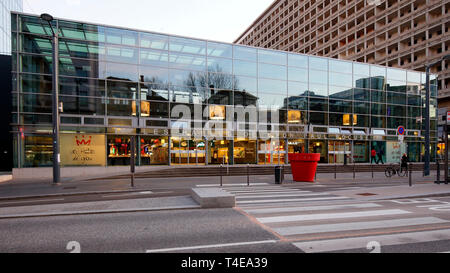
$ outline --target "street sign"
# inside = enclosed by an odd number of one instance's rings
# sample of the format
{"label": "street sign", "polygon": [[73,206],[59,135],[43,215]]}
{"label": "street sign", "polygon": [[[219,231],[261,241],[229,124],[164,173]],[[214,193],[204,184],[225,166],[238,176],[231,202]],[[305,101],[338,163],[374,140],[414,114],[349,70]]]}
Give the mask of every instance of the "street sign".
{"label": "street sign", "polygon": [[405,131],[406,132],[404,127],[402,126],[400,126],[397,131],[398,133],[398,135],[403,136],[405,135]]}
{"label": "street sign", "polygon": [[447,124],[450,124],[450,112],[447,112]]}
{"label": "street sign", "polygon": [[399,144],[403,144],[404,142],[404,135],[400,135],[398,136]]}

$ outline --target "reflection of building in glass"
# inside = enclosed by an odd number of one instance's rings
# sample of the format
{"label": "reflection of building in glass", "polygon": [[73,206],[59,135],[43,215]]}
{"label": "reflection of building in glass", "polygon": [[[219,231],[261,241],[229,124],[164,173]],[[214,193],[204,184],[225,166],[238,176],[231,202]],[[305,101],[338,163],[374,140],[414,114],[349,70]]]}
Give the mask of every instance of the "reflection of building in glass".
{"label": "reflection of building in glass", "polygon": [[[321,153],[321,163],[343,162],[344,156],[351,157],[357,162],[368,163],[372,147],[384,151],[387,162],[395,160],[387,154],[405,150],[413,161],[419,161],[424,147],[421,119],[423,109],[423,73],[264,49],[89,24],[58,19],[61,46],[60,98],[64,108],[61,118],[62,133],[70,135],[103,136],[107,153],[106,166],[129,165],[129,136],[137,136],[142,148],[137,161],[140,166],[159,164],[287,164],[287,153],[296,151]],[[15,26],[11,35],[21,42],[12,49],[16,61],[13,67],[15,83],[13,95],[13,118],[16,167],[25,168],[51,165],[48,154],[51,141],[51,52],[49,31],[37,16],[14,14]],[[395,132],[399,125],[405,126],[407,133],[404,146],[399,146]],[[432,138],[436,143],[436,114],[432,118]],[[250,118],[252,108],[258,110],[257,116]],[[437,104],[435,91],[432,100],[433,108]],[[230,116],[232,120],[229,124],[221,124]],[[74,163],[61,162],[66,166]]]}

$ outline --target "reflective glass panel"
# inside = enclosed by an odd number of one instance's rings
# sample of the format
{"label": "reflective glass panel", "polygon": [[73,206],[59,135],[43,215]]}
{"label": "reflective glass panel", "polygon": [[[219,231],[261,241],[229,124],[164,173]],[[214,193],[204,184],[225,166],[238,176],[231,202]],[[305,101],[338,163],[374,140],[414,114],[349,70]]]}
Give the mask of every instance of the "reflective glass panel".
{"label": "reflective glass panel", "polygon": [[355,88],[353,92],[354,92],[354,100],[363,101],[370,101],[370,91],[365,89],[363,89]]}
{"label": "reflective glass panel", "polygon": [[219,43],[213,42],[207,42],[208,54],[208,56],[215,57],[221,57],[228,58],[232,58],[232,45]]}
{"label": "reflective glass panel", "polygon": [[405,117],[406,115],[406,108],[405,106],[387,105],[387,116]]}
{"label": "reflective glass panel", "polygon": [[269,64],[259,63],[259,70],[258,68],[259,77],[268,78],[274,79],[285,80],[287,79],[287,75],[286,66],[274,65]]}
{"label": "reflective glass panel", "polygon": [[190,86],[207,86],[207,83],[206,76],[205,72],[200,72],[181,70],[170,69],[169,72],[169,81],[172,85],[176,85],[183,86],[181,85]]}
{"label": "reflective glass panel", "polygon": [[104,99],[99,98],[81,97],[64,96],[60,96],[60,101],[63,105],[63,109],[65,114],[81,115],[90,115],[101,116],[105,115],[105,106]]}
{"label": "reflective glass panel", "polygon": [[328,125],[328,115],[327,113],[323,113],[311,112],[309,114],[309,122],[314,125]]}
{"label": "reflective glass panel", "polygon": [[356,114],[370,114],[370,104],[365,102],[354,102],[354,111],[352,111]]}
{"label": "reflective glass panel", "polygon": [[299,97],[291,96],[287,98],[288,102],[288,107],[289,109],[298,110],[308,110],[308,97]]}
{"label": "reflective glass panel", "polygon": [[211,92],[210,96],[207,101],[208,101],[209,104],[224,105],[232,105],[233,103],[233,92],[224,90],[220,90],[212,89]]}
{"label": "reflective glass panel", "polygon": [[386,105],[384,104],[378,104],[372,103],[371,106],[371,114],[374,115],[385,116],[386,114]]}
{"label": "reflective glass panel", "polygon": [[[48,36],[52,35],[52,32],[50,26],[45,22],[39,18],[33,16],[29,16],[21,15],[19,18],[20,30],[23,32],[32,33],[42,35],[48,35]],[[51,22],[56,29],[56,21]]]}
{"label": "reflective glass panel", "polygon": [[385,78],[376,77],[372,77],[374,78],[371,78],[371,85],[370,83],[371,89],[380,90],[386,90],[386,83]]}
{"label": "reflective glass panel", "polygon": [[406,82],[403,82],[391,80],[387,80],[387,82],[386,87],[387,91],[400,92],[405,93],[406,91]]}
{"label": "reflective glass panel", "polygon": [[39,94],[22,94],[24,95],[20,95],[20,104],[19,102],[21,112],[38,113],[52,113],[52,97],[51,95]]}
{"label": "reflective glass panel", "polygon": [[289,81],[299,81],[307,83],[308,81],[308,71],[309,70],[300,68],[292,67],[288,67],[288,77]]}
{"label": "reflective glass panel", "polygon": [[223,73],[232,74],[233,67],[232,60],[230,59],[218,58],[208,57],[208,71],[210,72],[214,72]]}
{"label": "reflective glass panel", "polygon": [[139,69],[140,80],[146,82],[150,82],[163,86],[167,86],[168,82],[169,69],[157,67],[144,66],[140,66]]}
{"label": "reflective glass panel", "polygon": [[371,127],[374,128],[386,128],[386,118],[384,117],[380,117],[372,116],[371,119]]}
{"label": "reflective glass panel", "polygon": [[407,74],[407,79],[408,83],[413,83],[420,84],[421,82],[421,73],[419,72],[408,71]]}
{"label": "reflective glass panel", "polygon": [[308,84],[307,83],[297,82],[288,82],[288,92],[289,96],[307,96],[308,86]]}
{"label": "reflective glass panel", "polygon": [[352,103],[351,101],[335,100],[330,99],[329,102],[329,111],[331,112],[348,113],[352,113]]}
{"label": "reflective glass panel", "polygon": [[353,68],[354,74],[358,75],[359,76],[366,77],[370,77],[370,67],[368,64],[358,63],[353,63]]}
{"label": "reflective glass panel", "polygon": [[258,93],[258,103],[259,107],[268,108],[277,109],[286,108],[286,98],[285,96],[281,96],[278,94]]}
{"label": "reflective glass panel", "polygon": [[247,60],[255,62],[257,61],[257,50],[254,48],[239,46],[235,46],[237,45],[233,46],[233,57],[234,59]]}
{"label": "reflective glass panel", "polygon": [[328,111],[328,100],[326,99],[310,98],[309,101],[309,109],[313,111]]}
{"label": "reflective glass panel", "polygon": [[328,86],[326,85],[315,84],[311,83],[310,85],[309,83],[309,96],[323,97],[327,97],[328,95]]}
{"label": "reflective glass panel", "polygon": [[136,48],[124,47],[112,46],[108,46],[106,49],[107,54],[106,55],[106,59],[107,61],[123,63],[138,64],[139,60],[138,49]]}
{"label": "reflective glass panel", "polygon": [[21,54],[21,59],[22,67],[21,71],[24,72],[36,73],[45,74],[51,74],[52,72],[52,57],[46,56],[23,55],[22,56]]}
{"label": "reflective glass panel", "polygon": [[168,50],[169,39],[167,35],[154,34],[144,33],[140,33],[140,46],[144,48],[148,48],[162,50]]}
{"label": "reflective glass panel", "polygon": [[369,77],[363,78],[359,78],[359,76],[355,75],[354,74],[355,80],[355,87],[360,88],[364,88],[369,89],[370,87],[371,79]]}
{"label": "reflective glass panel", "polygon": [[20,50],[23,52],[29,53],[44,54],[52,54],[52,44],[50,39],[27,34],[22,34],[21,37],[22,37],[22,41]]}
{"label": "reflective glass panel", "polygon": [[169,67],[172,68],[181,69],[192,70],[205,71],[206,69],[206,57],[187,54],[180,54],[172,53],[170,54],[169,63]]}
{"label": "reflective glass panel", "polygon": [[387,68],[387,78],[393,80],[399,81],[406,82],[407,78],[407,75],[405,70],[398,69],[392,68]]}
{"label": "reflective glass panel", "polygon": [[[316,57],[309,56],[309,68],[311,69],[328,71],[328,59]],[[314,73],[316,72],[312,72],[310,73]]]}
{"label": "reflective glass panel", "polygon": [[207,42],[198,40],[183,38],[174,37],[170,37],[170,43],[169,47],[170,51],[177,52],[193,54],[197,54],[204,55],[206,54],[206,43]]}
{"label": "reflective glass panel", "polygon": [[139,75],[138,66],[136,65],[132,65],[113,63],[107,63],[106,79],[110,79],[123,80],[135,81],[135,82],[139,81]]}
{"label": "reflective glass panel", "polygon": [[352,62],[347,61],[331,60],[329,61],[330,71],[335,72],[352,74],[353,72],[353,67]]}
{"label": "reflective glass panel", "polygon": [[288,54],[288,65],[291,66],[299,67],[308,69],[308,56],[296,54]]}
{"label": "reflective glass panel", "polygon": [[36,75],[27,74],[23,74],[19,77],[21,78],[22,85],[22,92],[27,93],[46,93],[51,94],[53,89],[52,84],[52,76]]}
{"label": "reflective glass panel", "polygon": [[105,28],[106,40],[107,43],[119,44],[124,45],[134,46],[138,46],[138,33],[133,31],[111,28]]}
{"label": "reflective glass panel", "polygon": [[65,38],[81,40],[86,40],[94,42],[106,42],[105,28],[97,26],[80,23],[61,21],[59,21],[60,35],[61,37]]}
{"label": "reflective glass panel", "polygon": [[137,110],[137,105],[135,100],[122,99],[118,98],[111,98],[107,99],[108,104],[107,105],[107,115],[110,116],[118,116],[129,117],[136,116]]}
{"label": "reflective glass panel", "polygon": [[154,50],[141,49],[140,52],[140,64],[164,67],[168,67],[169,56],[167,52]]}
{"label": "reflective glass panel", "polygon": [[282,94],[286,96],[287,94],[287,82],[285,81],[273,80],[263,79],[259,79],[258,84],[258,91],[261,92],[265,93]]}
{"label": "reflective glass panel", "polygon": [[399,104],[404,105],[406,104],[406,94],[397,93],[387,92],[387,103],[395,104]]}
{"label": "reflective glass panel", "polygon": [[135,83],[119,81],[107,81],[107,96],[113,98],[122,98],[133,99],[137,99],[139,98],[137,84]]}
{"label": "reflective glass panel", "polygon": [[245,61],[234,60],[233,63],[233,70],[235,75],[249,76],[256,77],[257,75],[257,64],[253,62],[249,62]]}
{"label": "reflective glass panel", "polygon": [[286,65],[287,63],[286,53],[274,51],[264,50],[259,49],[258,52],[258,62],[275,64],[282,65]]}
{"label": "reflective glass panel", "polygon": [[257,79],[255,78],[245,77],[239,76],[235,76],[234,85],[234,90],[245,91],[253,93],[256,93],[257,89]]}
{"label": "reflective glass panel", "polygon": [[208,73],[208,82],[207,86],[210,87],[217,89],[228,90],[232,90],[233,88],[234,80],[233,76],[229,74],[215,73]]}
{"label": "reflective glass panel", "polygon": [[326,85],[328,84],[328,72],[326,71],[310,71],[309,75],[309,79],[310,83],[312,83]]}
{"label": "reflective glass panel", "polygon": [[330,72],[330,85],[341,86],[349,87],[353,87],[352,82],[353,84],[353,78],[351,74],[345,74]]}
{"label": "reflective glass panel", "polygon": [[248,92],[244,91],[236,91],[235,89],[234,94],[234,105],[237,106],[241,105],[244,106],[248,106],[253,105],[251,106],[256,106],[256,104],[258,99],[259,98],[254,95]]}
{"label": "reflective glass panel", "polygon": [[105,63],[90,60],[70,58],[60,58],[60,64],[59,66],[61,75],[75,76],[79,77],[102,78],[106,76],[105,68]]}
{"label": "reflective glass panel", "polygon": [[377,65],[372,65],[370,66],[371,70],[371,77],[379,77],[385,79],[386,77],[386,67],[376,66]]}
{"label": "reflective glass panel", "polygon": [[353,100],[353,89],[349,88],[333,86],[330,86],[329,89],[329,94],[330,98],[344,99],[349,100]]}
{"label": "reflective glass panel", "polygon": [[81,78],[60,77],[60,94],[64,95],[83,96],[103,97],[105,94],[105,81],[101,80]]}
{"label": "reflective glass panel", "polygon": [[202,104],[206,99],[210,97],[210,90],[206,88],[199,87],[193,86],[170,86],[171,90],[169,92],[170,102],[184,103],[197,104]]}

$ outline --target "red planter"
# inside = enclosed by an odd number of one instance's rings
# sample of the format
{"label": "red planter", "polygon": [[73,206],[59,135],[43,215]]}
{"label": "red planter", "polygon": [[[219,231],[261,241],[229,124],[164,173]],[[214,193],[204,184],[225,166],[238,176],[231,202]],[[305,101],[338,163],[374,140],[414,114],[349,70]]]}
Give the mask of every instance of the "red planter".
{"label": "red planter", "polygon": [[311,154],[289,153],[289,160],[291,165],[293,180],[297,182],[314,182],[317,169],[318,162],[320,161],[320,154]]}

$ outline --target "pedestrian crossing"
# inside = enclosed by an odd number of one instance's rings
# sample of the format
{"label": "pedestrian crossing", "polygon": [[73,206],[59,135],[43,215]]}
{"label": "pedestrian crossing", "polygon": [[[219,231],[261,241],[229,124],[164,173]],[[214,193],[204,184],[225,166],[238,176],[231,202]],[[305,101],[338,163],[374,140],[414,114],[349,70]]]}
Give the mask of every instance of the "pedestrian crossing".
{"label": "pedestrian crossing", "polygon": [[[450,221],[430,215],[418,215],[404,207],[394,206],[381,202],[367,202],[355,203],[355,200],[333,194],[329,192],[314,192],[301,189],[295,189],[274,185],[262,185],[258,187],[224,187],[225,190],[235,195],[238,209],[245,213],[283,239],[291,242],[301,251],[306,253],[363,250],[367,253],[371,251],[373,242],[381,246],[381,251],[386,247],[406,244],[425,243],[446,240],[450,240]],[[445,252],[450,251],[450,245],[440,251]],[[348,202],[330,202],[342,200]],[[331,201],[324,203],[319,201]]]}
{"label": "pedestrian crossing", "polygon": [[351,200],[351,198],[335,195],[325,192],[314,192],[306,190],[285,187],[278,185],[271,185],[259,184],[259,185],[250,187],[240,186],[234,186],[232,185],[223,187],[224,190],[233,194],[236,196],[236,203],[238,207],[259,206],[290,205],[297,203],[321,201]]}

